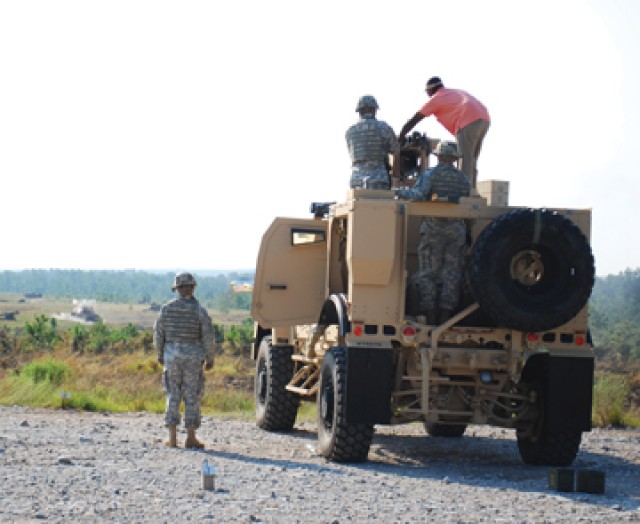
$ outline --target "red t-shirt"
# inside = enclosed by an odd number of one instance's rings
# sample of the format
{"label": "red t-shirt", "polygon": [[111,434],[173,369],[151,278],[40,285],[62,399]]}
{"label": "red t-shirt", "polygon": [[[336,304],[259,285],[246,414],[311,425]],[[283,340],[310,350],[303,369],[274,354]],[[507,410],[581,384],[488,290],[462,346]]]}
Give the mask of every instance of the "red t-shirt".
{"label": "red t-shirt", "polygon": [[437,119],[454,137],[460,129],[477,120],[484,120],[490,123],[490,118],[486,107],[478,100],[466,92],[461,90],[442,87],[435,93],[425,105],[421,108],[419,112],[426,117],[434,115]]}

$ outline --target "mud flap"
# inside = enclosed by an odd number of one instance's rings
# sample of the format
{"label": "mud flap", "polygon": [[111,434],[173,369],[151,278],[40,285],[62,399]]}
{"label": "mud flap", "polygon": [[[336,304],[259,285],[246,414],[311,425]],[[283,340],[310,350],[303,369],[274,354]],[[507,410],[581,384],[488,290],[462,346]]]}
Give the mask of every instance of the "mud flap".
{"label": "mud flap", "polygon": [[365,348],[348,348],[347,373],[347,420],[348,424],[367,423],[389,424],[391,417],[391,395],[393,383],[393,350]]}
{"label": "mud flap", "polygon": [[548,379],[545,411],[547,415],[547,427],[556,431],[591,431],[591,426],[594,362],[593,358],[550,357],[549,362]]}

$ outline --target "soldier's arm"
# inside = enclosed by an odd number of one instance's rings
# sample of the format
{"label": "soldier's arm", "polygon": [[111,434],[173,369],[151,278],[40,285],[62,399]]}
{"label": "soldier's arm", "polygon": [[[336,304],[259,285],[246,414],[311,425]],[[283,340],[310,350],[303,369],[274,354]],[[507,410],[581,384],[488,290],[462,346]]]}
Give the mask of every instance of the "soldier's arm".
{"label": "soldier's arm", "polygon": [[395,190],[395,193],[398,198],[409,200],[425,201],[429,199],[431,188],[431,170],[427,169],[420,175],[413,186],[409,188],[403,188]]}
{"label": "soldier's arm", "polygon": [[400,145],[395,133],[392,127],[387,125],[386,136],[389,153],[395,153],[399,151]]}
{"label": "soldier's arm", "polygon": [[208,371],[213,368],[215,356],[216,346],[215,336],[211,319],[205,309],[201,307],[200,314],[202,341],[205,353],[205,367]]}
{"label": "soldier's arm", "polygon": [[425,118],[420,112],[417,112],[402,128],[398,137],[401,144],[404,140],[407,133],[411,131],[421,120]]}
{"label": "soldier's arm", "polygon": [[160,364],[164,364],[164,358],[165,336],[164,328],[163,323],[163,317],[162,312],[156,320],[154,324],[153,342],[157,352],[157,359]]}

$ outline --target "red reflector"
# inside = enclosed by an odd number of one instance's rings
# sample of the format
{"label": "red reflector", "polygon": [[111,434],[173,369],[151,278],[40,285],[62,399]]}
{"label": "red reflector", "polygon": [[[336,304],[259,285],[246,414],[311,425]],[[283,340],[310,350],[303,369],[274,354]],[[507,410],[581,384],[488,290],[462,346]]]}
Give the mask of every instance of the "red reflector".
{"label": "red reflector", "polygon": [[414,327],[412,326],[406,326],[403,330],[403,332],[402,332],[404,336],[414,336],[416,333],[416,331]]}
{"label": "red reflector", "polygon": [[585,341],[583,336],[577,336],[575,339],[576,346],[577,345],[583,345]]}
{"label": "red reflector", "polygon": [[363,334],[363,330],[362,326],[355,326],[353,331],[354,333],[354,335],[359,336]]}
{"label": "red reflector", "polygon": [[526,338],[528,342],[535,342],[539,340],[539,337],[537,333],[528,333]]}

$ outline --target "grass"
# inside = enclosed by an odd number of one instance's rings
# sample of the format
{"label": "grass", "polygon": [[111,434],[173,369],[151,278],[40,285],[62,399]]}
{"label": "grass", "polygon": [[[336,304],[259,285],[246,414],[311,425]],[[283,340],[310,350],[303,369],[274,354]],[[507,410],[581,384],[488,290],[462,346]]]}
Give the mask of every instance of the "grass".
{"label": "grass", "polygon": [[629,405],[629,401],[631,389],[629,380],[624,375],[608,374],[598,374],[595,379],[593,394],[593,402],[592,421],[595,426],[607,426],[640,427],[640,414]]}
{"label": "grass", "polygon": [[[162,368],[151,355],[142,351],[126,354],[79,354],[63,350],[55,350],[51,352],[32,353],[32,360],[17,367],[0,380],[0,404],[52,408],[74,409],[99,412],[137,412],[164,413],[165,401],[161,383]],[[251,419],[254,413],[253,382],[253,362],[249,359],[236,356],[218,355],[213,373],[207,373],[205,391],[202,403],[202,411],[205,415]],[[315,402],[301,402],[298,421],[314,421],[316,412]]]}
{"label": "grass", "polygon": [[[12,349],[13,341],[0,347],[0,404],[55,408],[64,407],[95,411],[128,412],[132,411],[163,412],[165,403],[161,382],[162,367],[157,363],[154,353],[141,349],[130,352],[125,349],[100,354],[71,352],[68,333],[53,351],[45,351]],[[253,389],[254,362],[246,356],[226,354],[217,356],[213,373],[207,373],[207,383],[203,400],[203,414],[251,418],[254,410]],[[592,419],[594,426],[623,426],[640,427],[640,373],[623,375],[599,371],[595,378]],[[72,308],[71,300],[41,299],[23,301],[19,295],[0,294],[0,312],[19,311],[17,321],[0,321],[0,343],[3,325],[12,330],[42,314],[50,316],[57,312],[69,312]],[[144,305],[97,303],[95,309],[113,327],[124,326],[131,322],[145,330],[150,328],[158,314]],[[239,325],[247,316],[248,311],[233,311],[226,313],[210,311],[214,322]],[[314,421],[316,414],[315,402],[302,402],[298,416],[299,421]],[[64,330],[76,324],[60,321],[59,327]],[[70,396],[61,398],[61,391]]]}
{"label": "grass", "polygon": [[[23,363],[0,380],[0,404],[53,408],[71,408],[90,411],[163,413],[166,404],[161,384],[162,368],[152,355],[141,350],[117,355],[112,353],[96,355],[87,353],[81,354],[63,350],[30,353],[31,360]],[[231,355],[218,355],[213,373],[208,373],[202,405],[202,414],[243,418],[252,418],[254,410],[253,386],[253,363],[250,359]],[[629,405],[631,385],[636,386],[640,378],[635,376],[630,379],[622,375],[598,373],[595,380],[592,418],[594,426],[619,426],[640,427],[640,413]],[[312,422],[316,417],[316,402],[302,402],[298,414],[298,421]]]}
{"label": "grass", "polygon": [[[149,355],[140,350],[130,354],[112,355],[78,354],[62,350],[57,350],[50,353],[33,355],[34,359],[10,372],[0,382],[0,403],[6,405],[17,405],[54,408],[59,407],[75,408],[93,411],[111,411],[115,412],[144,411],[159,413],[164,411],[165,400],[161,384],[162,367]],[[239,366],[237,357],[220,356],[212,373],[208,373],[202,412],[212,414],[236,412],[241,415],[253,412],[253,393],[249,390],[231,389],[224,386],[230,377],[235,383],[245,374],[245,383],[252,383],[248,365]],[[68,394],[68,398],[61,397],[62,392]]]}

